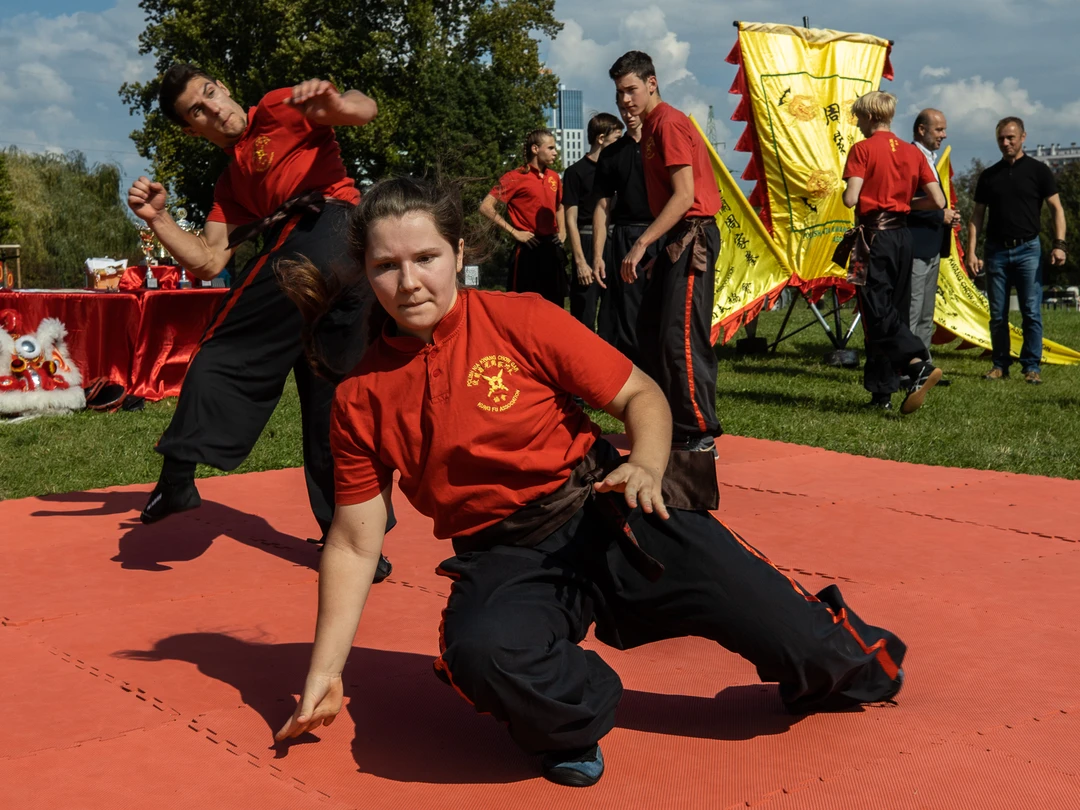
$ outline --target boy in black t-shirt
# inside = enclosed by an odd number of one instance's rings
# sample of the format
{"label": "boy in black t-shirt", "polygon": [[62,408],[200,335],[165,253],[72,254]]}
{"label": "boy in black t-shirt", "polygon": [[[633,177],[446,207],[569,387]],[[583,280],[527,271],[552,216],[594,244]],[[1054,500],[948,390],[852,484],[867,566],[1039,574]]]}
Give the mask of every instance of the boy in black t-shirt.
{"label": "boy in black t-shirt", "polygon": [[[645,281],[645,272],[639,272],[635,282],[623,282],[619,269],[627,253],[653,221],[646,190],[640,147],[642,120],[620,106],[620,114],[627,127],[625,135],[601,152],[597,167],[595,190],[596,203],[593,218],[593,267],[598,283],[608,290],[600,313],[601,320],[612,324],[615,346],[639,366],[637,324]],[[654,260],[660,246],[659,242],[649,246],[641,266]]]}
{"label": "boy in black t-shirt", "polygon": [[590,152],[563,172],[563,183],[567,230],[572,251],[573,263],[571,274],[570,309],[571,314],[610,343],[614,343],[614,335],[609,320],[602,317],[597,331],[597,311],[599,306],[603,314],[609,309],[601,303],[604,289],[590,264],[593,254],[593,214],[597,199],[593,191],[599,157],[604,147],[617,140],[623,129],[622,123],[615,116],[608,113],[598,113],[589,122],[587,132],[590,145]]}
{"label": "boy in black t-shirt", "polygon": [[[1023,147],[1026,136],[1022,119],[1009,116],[998,123],[996,133],[1002,160],[983,171],[977,182],[967,255],[968,269],[975,276],[985,268],[992,348],[992,369],[984,376],[988,380],[1007,379],[1011,362],[1008,314],[1009,288],[1015,286],[1022,316],[1023,342],[1020,359],[1025,381],[1032,384],[1041,384],[1042,331],[1041,312],[1042,294],[1040,228],[1041,207],[1044,199],[1053,212],[1055,235],[1050,259],[1053,265],[1063,265],[1066,259],[1065,244],[1066,222],[1053,174],[1050,167],[1024,154]],[[991,210],[986,234],[985,261],[977,258],[976,247],[987,207]]]}

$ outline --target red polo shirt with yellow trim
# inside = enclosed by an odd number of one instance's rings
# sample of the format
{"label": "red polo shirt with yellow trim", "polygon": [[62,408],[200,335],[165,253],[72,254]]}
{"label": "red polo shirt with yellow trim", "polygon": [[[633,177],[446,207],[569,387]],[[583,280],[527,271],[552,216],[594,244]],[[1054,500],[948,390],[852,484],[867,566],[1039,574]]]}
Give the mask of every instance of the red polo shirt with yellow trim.
{"label": "red polo shirt with yellow trim", "polygon": [[516,229],[531,232],[538,236],[550,236],[558,233],[556,212],[562,201],[562,184],[558,174],[549,168],[542,171],[529,165],[504,173],[489,194],[507,205],[511,225]]}
{"label": "red polo shirt with yellow trim", "polygon": [[418,511],[434,520],[434,534],[441,538],[465,536],[501,521],[523,506],[558,489],[596,441],[601,431],[571,399],[577,394],[596,407],[609,405],[629,378],[633,364],[564,310],[534,295],[462,290],[455,305],[435,329],[432,345],[415,338],[387,335],[371,346],[355,370],[337,387],[332,414],[331,442],[335,463],[336,502],[343,505],[369,501],[391,483],[393,470],[400,471],[399,488]]}
{"label": "red polo shirt with yellow trim", "polygon": [[843,174],[844,180],[854,177],[862,178],[863,182],[856,207],[856,214],[862,216],[874,211],[911,212],[910,202],[920,188],[937,180],[925,157],[916,146],[901,139],[892,132],[879,130],[867,138],[854,144],[849,151]]}
{"label": "red polo shirt with yellow trim", "polygon": [[721,195],[714,176],[707,148],[703,138],[686,115],[665,102],[660,102],[644,120],[640,144],[649,205],[654,217],[658,217],[674,192],[669,170],[679,166],[691,166],[694,180],[694,201],[684,217],[714,217],[721,207]]}
{"label": "red polo shirt with yellow trim", "polygon": [[309,191],[322,190],[325,195],[355,204],[359,202],[360,195],[352,179],[348,177],[332,127],[314,123],[293,106],[284,103],[292,94],[291,88],[283,88],[269,93],[248,112],[248,127],[239,141],[227,150],[233,159],[216,183],[213,206],[207,220],[243,225],[266,217],[291,198]]}

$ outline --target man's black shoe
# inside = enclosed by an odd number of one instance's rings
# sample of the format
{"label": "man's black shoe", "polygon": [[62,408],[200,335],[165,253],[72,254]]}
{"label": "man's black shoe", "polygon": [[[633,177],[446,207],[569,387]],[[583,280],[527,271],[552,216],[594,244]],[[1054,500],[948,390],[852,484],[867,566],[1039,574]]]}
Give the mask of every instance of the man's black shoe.
{"label": "man's black shoe", "polygon": [[185,478],[174,482],[162,476],[140,515],[141,522],[145,524],[151,524],[159,521],[173,514],[193,509],[201,506],[201,499],[193,479]]}
{"label": "man's black shoe", "polygon": [[[385,555],[381,555],[373,579],[373,584],[380,583],[389,577],[392,573],[392,564]],[[308,538],[307,542],[317,546],[320,553],[324,550],[326,539],[324,534],[320,539]]]}
{"label": "man's black shoe", "polygon": [[952,380],[943,376],[938,380],[937,385],[947,387],[952,384]]}
{"label": "man's black shoe", "polygon": [[381,554],[373,580],[373,584],[381,582],[389,577],[392,573],[392,565],[388,558],[382,555]]}
{"label": "man's black shoe", "polygon": [[912,381],[908,389],[908,393],[901,405],[901,413],[906,415],[912,413],[921,407],[925,401],[927,394],[939,381],[942,375],[941,370],[933,366],[930,362],[926,361],[919,365],[917,373],[912,377]]}
{"label": "man's black shoe", "polygon": [[876,409],[888,411],[892,410],[891,396],[886,394],[873,394],[870,402],[866,403],[864,407],[868,409]]}

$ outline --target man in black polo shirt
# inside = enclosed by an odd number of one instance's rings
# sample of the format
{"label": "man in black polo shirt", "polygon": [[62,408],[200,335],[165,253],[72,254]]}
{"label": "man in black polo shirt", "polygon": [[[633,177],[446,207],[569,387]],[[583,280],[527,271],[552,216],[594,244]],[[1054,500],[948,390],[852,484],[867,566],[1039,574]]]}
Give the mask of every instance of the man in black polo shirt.
{"label": "man in black polo shirt", "polygon": [[[590,119],[587,130],[590,152],[564,171],[563,179],[563,203],[566,209],[566,224],[573,257],[573,266],[571,274],[570,311],[573,316],[610,343],[614,343],[610,319],[604,317],[610,310],[602,303],[604,288],[597,280],[590,264],[593,252],[593,214],[596,203],[594,187],[598,159],[606,145],[617,140],[623,129],[622,123],[610,113],[599,113]],[[601,320],[597,331],[597,306],[601,307]]]}
{"label": "man in black polo shirt", "polygon": [[[613,345],[639,365],[637,323],[645,281],[645,273],[639,272],[634,283],[622,280],[620,269],[623,260],[637,240],[653,221],[646,190],[640,147],[642,120],[620,107],[620,114],[627,127],[625,135],[601,153],[594,187],[596,202],[593,218],[593,269],[599,284],[608,288],[606,299],[614,334]],[[651,262],[659,252],[662,241],[649,246],[639,268]],[[608,240],[608,223],[613,226]],[[601,321],[607,317],[602,309]]]}
{"label": "man in black polo shirt", "polygon": [[[1010,286],[1015,286],[1022,316],[1023,342],[1020,361],[1026,383],[1040,384],[1042,345],[1041,300],[1042,296],[1040,229],[1041,206],[1044,200],[1053,212],[1055,232],[1050,260],[1053,265],[1063,265],[1066,259],[1065,247],[1066,223],[1053,174],[1049,167],[1024,153],[1023,146],[1026,137],[1023,120],[1007,116],[996,125],[996,137],[1002,160],[983,171],[977,182],[967,255],[968,269],[974,276],[986,269],[986,290],[989,303],[993,366],[985,379],[998,380],[1008,377],[1011,361],[1008,313]],[[990,212],[986,233],[985,260],[976,256],[976,246],[987,206]]]}

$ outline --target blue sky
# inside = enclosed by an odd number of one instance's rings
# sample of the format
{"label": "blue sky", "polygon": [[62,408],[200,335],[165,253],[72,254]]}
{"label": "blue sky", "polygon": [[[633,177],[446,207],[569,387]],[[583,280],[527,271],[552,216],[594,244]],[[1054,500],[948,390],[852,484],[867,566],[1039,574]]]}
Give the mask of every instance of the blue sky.
{"label": "blue sky", "polygon": [[[556,41],[542,43],[543,58],[568,86],[584,90],[586,109],[611,109],[612,88],[605,71],[616,56],[633,47],[652,53],[666,98],[703,119],[708,106],[714,104],[720,139],[729,144],[725,158],[734,172],[742,168],[746,157],[730,152],[743,126],[727,120],[737,99],[727,93],[735,70],[723,60],[734,41],[733,19],[800,24],[805,13],[812,26],[870,33],[896,40],[892,56],[897,80],[882,85],[900,98],[897,129],[907,132],[913,112],[930,104],[946,111],[956,164],[964,167],[973,156],[994,161],[993,123],[1002,116],[1016,113],[1026,120],[1030,144],[1080,141],[1080,51],[1072,42],[1080,26],[1080,0],[961,0],[907,0],[885,4],[876,0],[752,0],[740,3],[705,0],[597,0],[587,3],[557,0],[556,13],[566,26]],[[127,136],[140,123],[129,115],[116,92],[123,81],[147,79],[152,73],[152,58],[139,56],[137,39],[144,22],[136,0],[38,0],[31,5],[0,0],[0,146],[14,144],[29,151],[82,149],[91,161],[116,162],[128,181],[147,169]]]}

